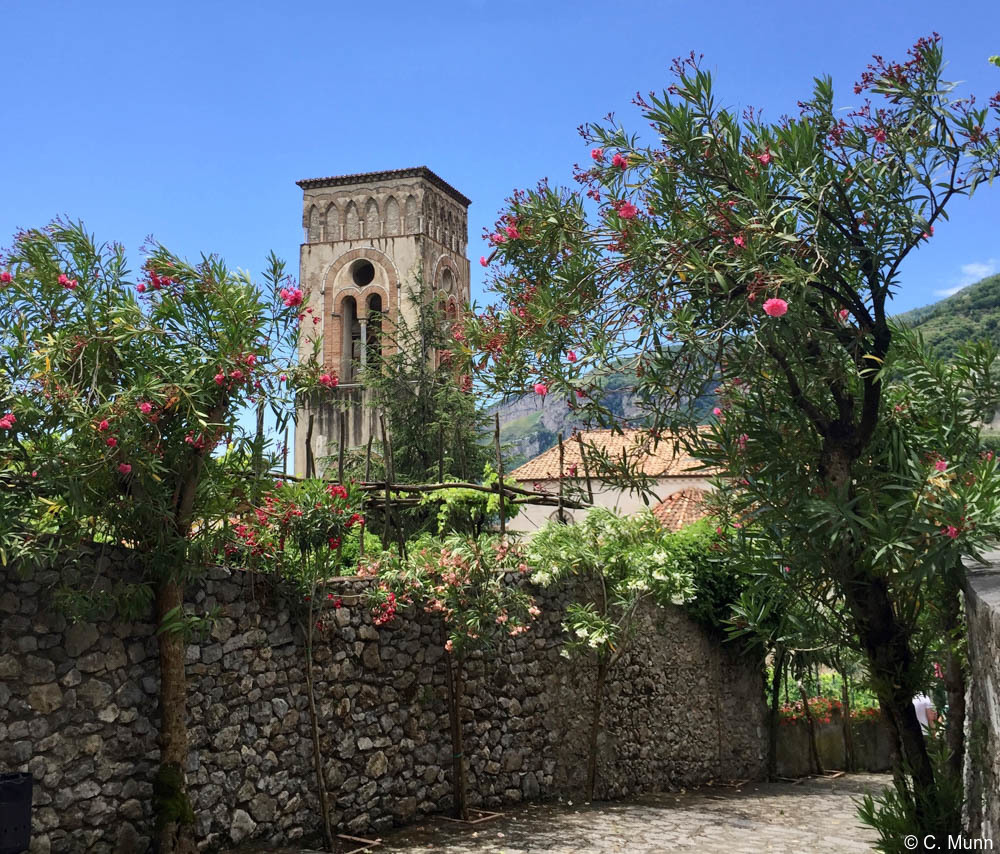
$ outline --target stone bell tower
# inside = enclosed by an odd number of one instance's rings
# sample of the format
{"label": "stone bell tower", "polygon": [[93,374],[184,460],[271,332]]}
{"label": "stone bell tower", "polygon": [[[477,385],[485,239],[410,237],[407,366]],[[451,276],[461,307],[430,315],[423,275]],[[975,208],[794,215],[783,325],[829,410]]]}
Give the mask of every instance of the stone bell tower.
{"label": "stone bell tower", "polygon": [[372,434],[378,438],[378,415],[371,406],[361,379],[368,363],[390,346],[382,337],[383,327],[416,319],[416,307],[407,296],[420,277],[433,297],[451,313],[470,299],[469,263],[465,255],[468,237],[467,210],[470,201],[426,167],[302,180],[304,241],[300,251],[300,286],[314,312],[303,323],[299,359],[307,359],[319,339],[322,364],[340,379],[326,402],[306,401],[298,407],[295,437],[295,474],[306,475],[307,439],[317,476],[323,474],[325,458],[337,455],[342,423],[346,429],[346,447],[364,446]]}

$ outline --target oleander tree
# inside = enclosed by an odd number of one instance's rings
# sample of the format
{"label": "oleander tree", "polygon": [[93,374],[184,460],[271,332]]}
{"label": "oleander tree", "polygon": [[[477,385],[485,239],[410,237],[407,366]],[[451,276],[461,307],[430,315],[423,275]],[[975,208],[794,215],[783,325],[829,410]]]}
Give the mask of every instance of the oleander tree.
{"label": "oleander tree", "polygon": [[525,633],[541,612],[521,581],[529,571],[521,545],[487,534],[476,536],[455,533],[437,537],[423,535],[410,543],[405,557],[389,551],[368,562],[360,572],[375,582],[370,595],[374,623],[380,627],[394,621],[400,606],[414,606],[431,615],[440,626],[444,639],[449,718],[452,744],[454,805],[456,817],[468,822],[467,774],[462,717],[467,662],[470,654],[494,652],[505,641]]}
{"label": "oleander tree", "polygon": [[306,693],[310,715],[315,777],[322,824],[328,851],[337,850],[330,814],[330,805],[324,767],[322,742],[314,688],[314,644],[317,637],[334,630],[333,614],[344,605],[341,598],[329,588],[329,582],[345,573],[353,575],[366,548],[370,554],[380,551],[379,538],[367,533],[362,513],[363,495],[353,482],[346,485],[309,479],[295,483],[278,481],[260,495],[260,503],[248,509],[237,523],[223,533],[225,556],[242,567],[269,574],[291,586],[301,599],[297,614],[303,635],[305,659]]}
{"label": "oleander tree", "polygon": [[[987,532],[995,462],[971,459],[928,513],[882,515],[892,494],[903,500],[920,473],[886,387],[895,333],[890,318],[891,299],[903,283],[903,266],[946,219],[950,205],[992,181],[1000,171],[999,93],[983,106],[942,79],[943,51],[937,35],[917,41],[902,63],[876,58],[854,87],[854,105],[843,109],[829,78],[819,78],[795,115],[768,122],[753,108],[739,114],[719,104],[711,77],[693,56],[675,62],[673,82],[665,92],[635,98],[653,142],[629,133],[613,118],[581,129],[592,149],[589,167],[577,169],[578,191],[547,185],[514,194],[489,238],[498,303],[469,322],[467,356],[491,391],[563,392],[592,420],[616,423],[592,379],[624,362],[636,375],[634,392],[654,439],[678,434],[694,453],[721,467],[728,488],[767,525],[781,521],[780,535],[836,591],[867,661],[902,761],[896,785],[919,828],[938,828],[941,814],[934,769],[911,701],[922,676],[913,640],[915,591],[932,588],[960,553],[974,550]],[[722,390],[712,431],[695,432],[695,402],[718,385]]]}
{"label": "oleander tree", "polygon": [[123,246],[99,243],[78,223],[56,221],[47,227],[20,232],[0,262],[0,560],[26,573],[41,564],[63,565],[83,541],[128,547],[134,557],[130,569],[104,568],[100,560],[56,594],[73,617],[88,619],[112,606],[123,619],[155,617],[160,673],[160,763],[153,784],[158,851],[193,852],[193,816],[185,780],[188,747],[184,651],[187,637],[207,622],[184,607],[185,586],[210,561],[214,534],[248,493],[248,484],[270,458],[258,432],[243,430],[240,413],[264,400],[278,402],[288,377],[305,386],[317,384],[315,366],[294,367],[287,361],[300,318],[302,296],[272,254],[259,285],[211,255],[191,264],[159,245],[148,246],[143,268],[132,278]]}

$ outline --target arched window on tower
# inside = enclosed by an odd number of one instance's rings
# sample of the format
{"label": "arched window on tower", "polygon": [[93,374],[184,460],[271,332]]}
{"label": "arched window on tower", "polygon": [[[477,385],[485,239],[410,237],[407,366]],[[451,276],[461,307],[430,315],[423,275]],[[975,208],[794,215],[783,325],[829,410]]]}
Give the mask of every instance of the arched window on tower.
{"label": "arched window on tower", "polygon": [[342,327],[343,333],[342,360],[340,375],[343,382],[357,382],[357,366],[361,360],[361,327],[355,298],[349,296],[344,298],[341,304]]}
{"label": "arched window on tower", "polygon": [[367,328],[367,364],[369,368],[377,364],[382,356],[383,306],[382,297],[378,294],[373,294],[368,297],[367,307],[368,311]]}
{"label": "arched window on tower", "polygon": [[395,198],[390,195],[385,207],[385,235],[392,236],[400,234],[400,210],[399,205]]}
{"label": "arched window on tower", "polygon": [[319,242],[321,239],[321,225],[320,214],[315,206],[311,206],[309,210],[307,224],[307,242]]}
{"label": "arched window on tower", "polygon": [[442,294],[445,295],[454,295],[455,291],[455,278],[450,268],[445,267],[441,274],[439,287]]}

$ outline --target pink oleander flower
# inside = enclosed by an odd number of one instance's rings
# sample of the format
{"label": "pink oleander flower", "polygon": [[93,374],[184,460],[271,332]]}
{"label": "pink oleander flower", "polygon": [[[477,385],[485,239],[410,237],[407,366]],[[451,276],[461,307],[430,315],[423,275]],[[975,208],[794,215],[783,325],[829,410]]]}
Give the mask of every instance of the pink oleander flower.
{"label": "pink oleander flower", "polygon": [[770,298],[763,303],[763,310],[768,316],[775,317],[780,317],[787,313],[788,305],[786,301],[779,298]]}
{"label": "pink oleander flower", "polygon": [[946,460],[940,459],[935,462],[935,467],[936,471],[940,472],[944,472],[947,470],[948,464]]}
{"label": "pink oleander flower", "polygon": [[737,438],[737,445],[740,451],[745,450],[748,440],[748,435],[744,433]]}
{"label": "pink oleander flower", "polygon": [[498,231],[494,233],[490,236],[490,240],[491,244],[496,245],[503,244],[506,240],[506,236],[502,233]]}
{"label": "pink oleander flower", "polygon": [[125,463],[121,463],[118,467],[118,471],[124,476],[126,476],[130,474],[132,470],[132,465]]}
{"label": "pink oleander flower", "polygon": [[106,443],[107,446],[112,448],[116,447],[118,443],[116,438],[112,436],[107,438]]}
{"label": "pink oleander flower", "polygon": [[623,219],[630,220],[635,218],[638,213],[638,207],[627,201],[622,203],[618,209],[618,215]]}
{"label": "pink oleander flower", "polygon": [[146,401],[138,403],[138,409],[144,414],[150,414],[152,410],[152,404]]}
{"label": "pink oleander flower", "polygon": [[454,648],[453,641],[450,639],[444,644],[445,652],[452,653]]}
{"label": "pink oleander flower", "polygon": [[220,372],[214,376],[214,380],[217,385],[222,385],[225,381],[226,378],[224,373]]}
{"label": "pink oleander flower", "polygon": [[745,248],[746,244],[745,238],[742,235],[738,235],[733,238],[734,245],[740,248]]}
{"label": "pink oleander flower", "polygon": [[239,369],[235,369],[230,373],[230,377],[234,380],[239,381],[243,379],[244,373]]}
{"label": "pink oleander flower", "polygon": [[285,307],[294,307],[300,305],[303,300],[303,292],[298,288],[281,288],[279,293]]}
{"label": "pink oleander flower", "polygon": [[872,135],[874,139],[877,143],[884,143],[887,137],[884,128],[877,128]]}
{"label": "pink oleander flower", "polygon": [[515,224],[511,224],[506,226],[505,230],[507,235],[511,239],[519,239],[521,235]]}
{"label": "pink oleander flower", "polygon": [[104,419],[99,422],[98,427],[98,431],[107,431],[110,427],[109,423],[107,419]]}
{"label": "pink oleander flower", "polygon": [[849,315],[849,311],[845,308],[839,310],[837,314],[838,320],[842,323],[846,323]]}
{"label": "pink oleander flower", "polygon": [[5,285],[10,284],[13,280],[12,274],[7,271],[0,271],[0,284]]}
{"label": "pink oleander flower", "polygon": [[951,539],[957,538],[959,534],[959,529],[952,525],[948,525],[941,529],[941,533],[945,536]]}
{"label": "pink oleander flower", "polygon": [[771,162],[772,156],[768,148],[762,153],[756,156],[756,158],[761,164],[766,166]]}
{"label": "pink oleander flower", "polygon": [[543,382],[538,382],[534,384],[534,392],[540,396],[544,397],[548,392],[548,386]]}
{"label": "pink oleander flower", "polygon": [[567,360],[572,363],[577,361],[577,355],[574,350],[567,351]]}
{"label": "pink oleander flower", "polygon": [[338,378],[328,373],[325,373],[320,376],[319,381],[320,384],[328,388],[333,388],[337,386],[339,382]]}
{"label": "pink oleander flower", "polygon": [[602,161],[604,158],[604,152],[603,148],[595,148],[591,150],[591,156],[593,160],[598,161]]}
{"label": "pink oleander flower", "polygon": [[713,415],[717,417],[718,417],[722,416],[723,412],[723,410],[719,407],[714,407],[712,411]]}
{"label": "pink oleander flower", "polygon": [[537,606],[531,605],[528,610],[529,615],[533,618],[537,618],[541,614],[541,610]]}
{"label": "pink oleander flower", "polygon": [[136,285],[136,291],[141,294],[145,292],[146,290],[146,286],[145,284],[140,282],[140,283]]}
{"label": "pink oleander flower", "polygon": [[612,165],[623,169],[627,168],[627,158],[620,153],[616,153],[612,159]]}
{"label": "pink oleander flower", "polygon": [[0,417],[0,429],[11,430],[16,422],[16,418],[12,412],[8,412],[2,417]]}
{"label": "pink oleander flower", "polygon": [[484,267],[488,266],[488,262],[485,256],[481,256],[479,260],[480,264]]}

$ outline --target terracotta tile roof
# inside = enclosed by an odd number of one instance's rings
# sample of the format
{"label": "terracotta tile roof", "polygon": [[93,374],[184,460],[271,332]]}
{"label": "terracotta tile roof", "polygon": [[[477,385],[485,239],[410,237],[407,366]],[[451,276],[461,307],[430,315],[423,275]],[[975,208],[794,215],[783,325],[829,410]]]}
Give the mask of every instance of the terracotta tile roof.
{"label": "terracotta tile roof", "polygon": [[670,531],[676,531],[709,515],[705,506],[706,491],[697,489],[684,489],[670,495],[653,508],[652,512],[665,528]]}
{"label": "terracotta tile roof", "polygon": [[384,171],[352,174],[299,180],[295,183],[304,190],[317,188],[377,182],[381,180],[417,177],[424,179],[450,195],[466,207],[472,203],[469,199],[425,166]]}
{"label": "terracotta tile roof", "polygon": [[[622,434],[608,430],[580,431],[584,445],[596,447],[613,460],[621,460],[624,453],[631,467],[650,477],[710,477],[713,471],[699,469],[700,462],[678,447],[676,455],[671,437],[662,438],[654,450],[646,432],[638,430],[626,430]],[[508,477],[520,482],[559,480],[559,452],[558,444],[512,471]],[[566,477],[583,478],[585,474],[579,442],[574,438],[563,442],[564,460],[563,470]],[[587,446],[586,453],[591,475],[597,480],[597,466],[593,450]]]}

